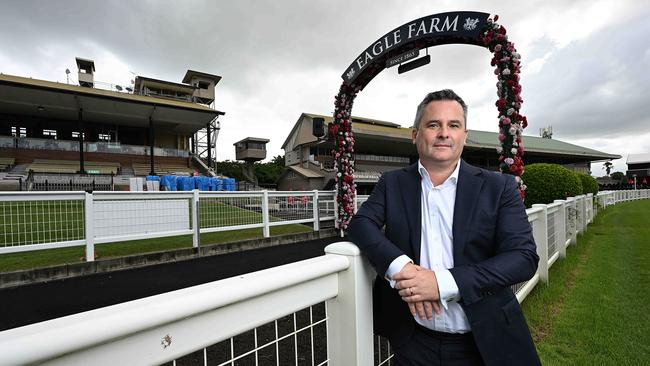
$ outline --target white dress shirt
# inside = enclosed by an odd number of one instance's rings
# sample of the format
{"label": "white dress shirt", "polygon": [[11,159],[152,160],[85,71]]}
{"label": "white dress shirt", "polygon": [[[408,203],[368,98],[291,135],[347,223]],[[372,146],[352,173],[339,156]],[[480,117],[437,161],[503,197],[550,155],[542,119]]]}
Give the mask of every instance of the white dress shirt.
{"label": "white dress shirt", "polygon": [[[421,233],[420,266],[430,269],[435,272],[439,287],[441,311],[440,315],[435,314],[432,320],[422,319],[415,315],[415,320],[421,325],[433,330],[450,333],[465,333],[470,331],[469,323],[463,310],[457,302],[460,298],[458,287],[453,277],[448,269],[454,267],[453,252],[453,236],[452,232],[455,198],[460,162],[456,166],[452,174],[440,185],[434,186],[427,171],[419,161],[418,170],[421,176]],[[394,260],[390,265],[385,275],[394,288],[395,282],[391,278],[408,263],[413,261],[408,256],[402,255]]]}

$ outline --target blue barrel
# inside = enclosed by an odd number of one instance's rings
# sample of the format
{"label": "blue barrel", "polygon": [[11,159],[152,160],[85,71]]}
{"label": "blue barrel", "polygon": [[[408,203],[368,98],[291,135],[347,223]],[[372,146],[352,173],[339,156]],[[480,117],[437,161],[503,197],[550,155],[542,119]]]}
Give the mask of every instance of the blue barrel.
{"label": "blue barrel", "polygon": [[177,187],[179,191],[192,191],[194,188],[194,182],[193,177],[182,177],[182,176],[177,178]]}
{"label": "blue barrel", "polygon": [[149,175],[147,176],[146,177],[146,181],[161,181],[161,178],[158,176],[153,176]]}
{"label": "blue barrel", "polygon": [[164,187],[166,191],[177,191],[177,177],[175,176],[167,175],[162,177],[160,182],[161,188]]}
{"label": "blue barrel", "polygon": [[210,177],[200,176],[198,177],[194,177],[197,185],[197,188],[201,191],[209,191],[211,187]]}
{"label": "blue barrel", "polygon": [[236,189],[236,182],[234,178],[225,178],[224,181],[224,190],[229,191],[235,191]]}

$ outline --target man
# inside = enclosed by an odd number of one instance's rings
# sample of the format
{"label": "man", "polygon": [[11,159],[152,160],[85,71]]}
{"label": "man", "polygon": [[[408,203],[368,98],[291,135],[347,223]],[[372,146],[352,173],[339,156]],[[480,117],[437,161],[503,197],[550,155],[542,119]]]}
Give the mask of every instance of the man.
{"label": "man", "polygon": [[467,107],[463,100],[450,89],[429,93],[418,107],[412,134],[419,156],[418,163],[383,175],[369,198],[350,221],[348,237],[360,247],[378,273],[373,290],[375,332],[388,337],[393,347],[395,365],[536,365],[540,362],[519,304],[509,286],[530,279],[536,271],[538,259],[530,225],[513,177],[473,167],[460,159],[467,136]]}

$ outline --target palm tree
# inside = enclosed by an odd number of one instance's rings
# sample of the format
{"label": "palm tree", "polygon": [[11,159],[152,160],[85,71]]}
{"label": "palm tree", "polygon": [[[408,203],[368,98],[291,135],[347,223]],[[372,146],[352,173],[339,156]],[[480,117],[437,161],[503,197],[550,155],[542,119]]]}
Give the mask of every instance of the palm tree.
{"label": "palm tree", "polygon": [[613,167],[613,163],[610,161],[606,161],[603,165],[603,169],[607,170],[606,171],[607,176],[611,175],[610,174],[610,172]]}

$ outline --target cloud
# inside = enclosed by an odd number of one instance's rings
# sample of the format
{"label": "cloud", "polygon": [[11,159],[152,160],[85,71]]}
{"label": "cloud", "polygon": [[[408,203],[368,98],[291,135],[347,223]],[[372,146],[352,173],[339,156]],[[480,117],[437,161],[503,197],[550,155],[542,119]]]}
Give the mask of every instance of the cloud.
{"label": "cloud", "polygon": [[[219,158],[235,158],[232,143],[247,136],[270,137],[269,156],[281,154],[280,147],[301,112],[331,113],[334,95],[342,81],[340,75],[360,52],[386,32],[416,18],[446,11],[469,9],[497,14],[523,57],[523,110],[531,124],[526,133],[535,134],[538,128],[552,124],[557,138],[612,153],[626,152],[630,136],[645,136],[649,109],[650,24],[646,21],[650,8],[644,1],[542,0],[524,2],[509,0],[487,5],[484,1],[472,0],[460,5],[454,0],[401,2],[347,1],[300,1],[262,2],[249,0],[233,1],[138,1],[114,0],[109,2],[70,0],[52,2],[27,0],[4,2],[0,16],[0,72],[65,82],[65,67],[75,71],[74,56],[95,59],[98,80],[123,85],[130,82],[132,72],[145,76],[179,82],[188,68],[224,76],[216,90],[216,108],[225,112],[219,139]],[[453,87],[470,105],[469,126],[474,129],[496,131],[495,82],[488,51],[476,46],[448,45],[428,49],[433,61],[429,65],[398,76],[395,67],[379,74],[356,99],[353,114],[411,125],[416,105],[428,91]]]}

